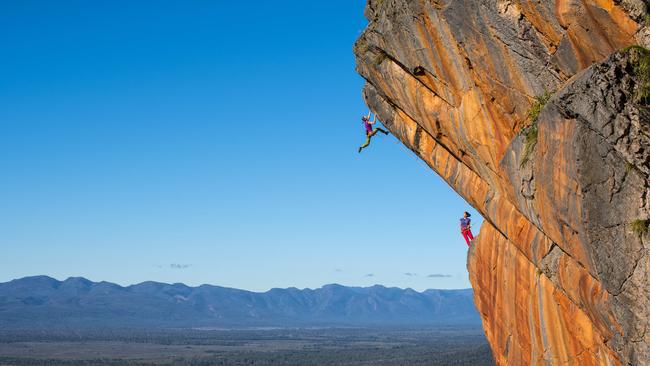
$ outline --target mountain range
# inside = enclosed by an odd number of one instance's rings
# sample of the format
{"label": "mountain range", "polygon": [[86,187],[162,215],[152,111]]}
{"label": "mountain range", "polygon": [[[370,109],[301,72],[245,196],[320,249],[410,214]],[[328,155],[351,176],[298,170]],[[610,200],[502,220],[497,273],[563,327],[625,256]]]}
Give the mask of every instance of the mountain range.
{"label": "mountain range", "polygon": [[45,276],[33,276],[0,284],[0,329],[50,328],[98,328],[103,327],[138,328],[189,327],[282,327],[305,326],[387,326],[478,325],[481,321],[474,307],[472,289],[450,290],[427,290],[421,293],[411,289],[389,288],[379,285],[363,288],[330,284],[317,289],[277,288],[261,293],[209,285],[193,287],[178,283],[174,284],[147,282],[125,287],[110,282],[93,282],[81,277],[73,277],[61,281]]}

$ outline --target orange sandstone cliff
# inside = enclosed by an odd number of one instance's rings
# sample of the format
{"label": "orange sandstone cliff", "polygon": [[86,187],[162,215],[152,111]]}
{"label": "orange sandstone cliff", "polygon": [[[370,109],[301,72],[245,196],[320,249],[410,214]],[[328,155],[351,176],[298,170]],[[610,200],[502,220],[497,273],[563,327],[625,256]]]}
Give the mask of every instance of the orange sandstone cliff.
{"label": "orange sandstone cliff", "polygon": [[647,4],[644,0],[369,0],[365,12],[370,24],[354,45],[358,71],[366,80],[363,97],[383,123],[486,219],[468,255],[468,267],[477,308],[498,365],[650,365],[650,236],[648,232],[650,213],[650,108],[650,54],[642,48],[625,48],[635,44],[649,47]]}

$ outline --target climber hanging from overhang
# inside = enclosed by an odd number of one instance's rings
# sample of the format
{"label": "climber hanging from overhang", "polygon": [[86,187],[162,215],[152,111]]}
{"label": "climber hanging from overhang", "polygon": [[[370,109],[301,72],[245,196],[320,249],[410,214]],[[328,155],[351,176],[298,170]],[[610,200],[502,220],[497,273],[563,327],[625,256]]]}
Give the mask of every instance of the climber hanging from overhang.
{"label": "climber hanging from overhang", "polygon": [[358,150],[359,153],[370,144],[371,139],[377,132],[381,132],[388,136],[389,132],[379,127],[373,129],[372,125],[376,124],[376,115],[373,116],[373,120],[370,121],[371,112],[369,112],[367,116],[362,116],[362,122],[363,122],[367,138],[365,142]]}
{"label": "climber hanging from overhang", "polygon": [[471,220],[470,218],[471,214],[465,211],[463,216],[460,220],[460,225],[461,233],[466,242],[468,246],[469,247],[474,238],[472,233],[471,230]]}

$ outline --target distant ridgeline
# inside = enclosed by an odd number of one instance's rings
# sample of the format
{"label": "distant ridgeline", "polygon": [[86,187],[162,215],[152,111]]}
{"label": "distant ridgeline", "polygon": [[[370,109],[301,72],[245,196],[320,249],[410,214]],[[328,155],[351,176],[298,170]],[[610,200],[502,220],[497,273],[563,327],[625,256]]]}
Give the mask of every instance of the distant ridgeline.
{"label": "distant ridgeline", "polygon": [[144,327],[239,327],[348,326],[432,326],[480,325],[480,319],[475,309],[471,290],[428,290],[420,293],[410,289],[389,288],[378,286],[364,288],[327,285],[318,289],[273,289],[263,293],[206,285],[191,287],[185,285],[150,282],[124,287],[108,282],[95,283],[83,278],[70,278],[62,282],[46,276],[36,276],[0,283],[0,329],[45,328]]}

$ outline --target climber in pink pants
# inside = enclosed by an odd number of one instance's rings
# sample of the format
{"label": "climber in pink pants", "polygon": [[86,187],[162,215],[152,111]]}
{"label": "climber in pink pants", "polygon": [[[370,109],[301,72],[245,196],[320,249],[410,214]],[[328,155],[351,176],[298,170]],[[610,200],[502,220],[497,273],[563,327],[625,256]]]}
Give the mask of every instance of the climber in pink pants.
{"label": "climber in pink pants", "polygon": [[469,248],[470,244],[471,246],[471,242],[474,238],[473,235],[471,231],[471,219],[468,217],[472,216],[467,212],[464,212],[463,218],[460,219],[460,225],[461,233],[466,242]]}

